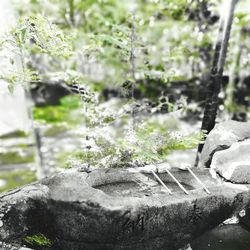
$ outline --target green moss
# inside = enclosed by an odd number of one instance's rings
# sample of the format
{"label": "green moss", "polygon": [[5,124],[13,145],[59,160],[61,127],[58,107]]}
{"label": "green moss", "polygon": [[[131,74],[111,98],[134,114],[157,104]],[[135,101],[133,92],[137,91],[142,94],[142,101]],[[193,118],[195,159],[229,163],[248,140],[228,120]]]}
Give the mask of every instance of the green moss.
{"label": "green moss", "polygon": [[21,144],[16,144],[15,147],[26,150],[30,147],[30,145],[23,143],[19,143]]}
{"label": "green moss", "polygon": [[6,165],[11,164],[22,164],[27,163],[34,162],[34,154],[28,154],[24,156],[20,155],[17,151],[12,151],[10,152],[0,153],[0,164]]}
{"label": "green moss", "polygon": [[69,128],[68,126],[64,124],[59,123],[57,124],[53,124],[45,131],[43,135],[47,137],[52,137],[67,131]]}
{"label": "green moss", "polygon": [[70,163],[69,165],[68,161],[72,155],[74,153],[70,152],[61,152],[57,154],[56,157],[55,157],[59,167],[61,167],[66,169],[71,168]]}
{"label": "green moss", "polygon": [[71,110],[75,109],[80,108],[81,104],[80,97],[76,95],[68,95],[70,96],[66,96],[62,98],[61,98],[60,102],[60,106],[64,107],[70,110]]}
{"label": "green moss", "polygon": [[38,246],[51,247],[52,245],[52,241],[42,234],[38,234],[36,235],[31,236],[27,236],[22,240],[28,244],[32,246]]}
{"label": "green moss", "polygon": [[3,192],[8,191],[17,187],[36,181],[36,177],[34,171],[28,170],[16,170],[14,171],[8,171],[0,172],[0,179],[5,180],[7,185],[0,187],[0,192]]}
{"label": "green moss", "polygon": [[240,112],[244,112],[246,111],[246,107],[243,105],[238,104],[234,103],[229,103],[231,104],[226,103],[226,105],[224,105],[226,111],[230,112],[228,113]]}
{"label": "green moss", "polygon": [[49,106],[45,107],[38,107],[34,108],[34,119],[46,122],[47,123],[53,123],[65,121],[67,116],[66,111],[63,107],[57,106]]}
{"label": "green moss", "polygon": [[28,137],[28,133],[25,132],[20,130],[19,130],[3,135],[0,136],[0,139],[17,138]]}
{"label": "green moss", "polygon": [[34,115],[34,119],[48,123],[53,123],[51,124],[66,122],[72,125],[77,124],[78,124],[82,121],[81,117],[73,112],[74,111],[80,108],[81,104],[81,99],[77,96],[67,96],[63,98],[62,98],[60,102],[60,105],[54,106],[39,107],[35,107],[33,110]]}
{"label": "green moss", "polygon": [[103,123],[110,123],[115,121],[115,118],[113,117],[106,117],[103,119]]}

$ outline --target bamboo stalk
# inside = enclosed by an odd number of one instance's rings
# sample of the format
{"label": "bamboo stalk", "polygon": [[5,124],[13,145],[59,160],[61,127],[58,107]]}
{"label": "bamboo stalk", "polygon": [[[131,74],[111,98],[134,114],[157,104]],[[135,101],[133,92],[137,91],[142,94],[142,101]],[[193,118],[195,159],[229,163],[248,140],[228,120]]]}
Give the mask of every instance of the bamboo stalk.
{"label": "bamboo stalk", "polygon": [[[230,36],[234,14],[235,8],[238,0],[224,0],[226,5],[228,4],[227,12],[223,12],[221,17],[219,30],[215,49],[214,53],[213,62],[210,74],[210,78],[208,82],[207,91],[206,104],[205,106],[201,129],[208,134],[214,127],[217,114],[218,106],[218,96],[221,88],[221,84],[227,52]],[[196,167],[198,164],[198,157],[203,148],[203,144],[199,144],[197,158],[196,163]]]}
{"label": "bamboo stalk", "polygon": [[185,168],[192,174],[192,175],[197,181],[204,189],[208,194],[212,194],[211,193],[207,188],[197,176],[198,175],[194,175],[196,174],[188,167]]}
{"label": "bamboo stalk", "polygon": [[156,173],[152,170],[151,171],[152,173],[155,177],[160,183],[169,193],[171,195],[173,195],[172,191],[168,188]]}
{"label": "bamboo stalk", "polygon": [[188,192],[184,187],[171,173],[167,168],[166,171],[170,176],[178,185],[184,192],[184,193],[188,195],[189,193]]}

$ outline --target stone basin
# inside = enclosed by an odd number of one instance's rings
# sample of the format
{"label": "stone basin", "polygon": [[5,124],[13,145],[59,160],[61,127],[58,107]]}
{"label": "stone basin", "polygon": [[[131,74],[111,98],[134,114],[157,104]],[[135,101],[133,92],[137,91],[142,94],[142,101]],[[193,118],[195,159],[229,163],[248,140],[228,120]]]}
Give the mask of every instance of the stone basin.
{"label": "stone basin", "polygon": [[236,212],[244,208],[249,200],[249,186],[222,182],[212,178],[207,169],[198,169],[194,170],[196,174],[212,193],[208,195],[192,176],[187,171],[171,169],[171,173],[189,190],[189,195],[185,194],[172,180],[166,172],[157,174],[173,192],[173,196],[169,194],[156,180],[152,174],[132,173],[127,170],[115,169],[99,169],[88,173],[71,170],[1,195],[0,210],[0,240],[11,244],[16,243],[21,244],[24,237],[39,234],[43,234],[54,243],[50,248],[33,248],[40,249],[80,250],[84,249],[91,250],[121,250],[154,250],[177,249],[203,233],[219,224]]}
{"label": "stone basin", "polygon": [[[151,196],[156,194],[163,193],[168,193],[166,189],[160,184],[152,174],[144,174],[138,173],[136,174],[122,171],[104,170],[105,174],[100,170],[97,172],[92,172],[87,179],[87,183],[94,188],[102,191],[108,195],[112,196],[135,197]],[[189,172],[177,169],[172,169],[171,171],[184,187],[187,190],[202,190],[201,186],[192,176]],[[166,173],[157,173],[157,174],[168,188],[175,193],[183,193],[183,192],[176,182]],[[200,170],[195,172],[201,181],[207,186],[213,186],[217,184],[222,183],[218,180],[214,179],[209,175],[208,170]]]}

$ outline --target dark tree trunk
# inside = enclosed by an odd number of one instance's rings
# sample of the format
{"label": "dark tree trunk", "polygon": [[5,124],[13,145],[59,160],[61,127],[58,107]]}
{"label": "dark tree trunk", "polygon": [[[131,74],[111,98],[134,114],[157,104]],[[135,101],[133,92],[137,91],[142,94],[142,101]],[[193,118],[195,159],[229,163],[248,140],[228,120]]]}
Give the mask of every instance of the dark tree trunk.
{"label": "dark tree trunk", "polygon": [[[210,74],[210,78],[207,85],[207,94],[205,107],[204,114],[202,122],[202,127],[200,128],[208,134],[214,127],[217,114],[218,106],[218,96],[221,89],[221,84],[227,51],[231,30],[234,14],[235,7],[238,0],[230,0],[228,4],[229,4],[228,12],[224,17],[224,14],[221,18],[219,32],[216,44],[214,55],[212,68]],[[200,144],[198,148],[198,153],[202,152],[203,144]],[[226,2],[229,0],[225,0]]]}

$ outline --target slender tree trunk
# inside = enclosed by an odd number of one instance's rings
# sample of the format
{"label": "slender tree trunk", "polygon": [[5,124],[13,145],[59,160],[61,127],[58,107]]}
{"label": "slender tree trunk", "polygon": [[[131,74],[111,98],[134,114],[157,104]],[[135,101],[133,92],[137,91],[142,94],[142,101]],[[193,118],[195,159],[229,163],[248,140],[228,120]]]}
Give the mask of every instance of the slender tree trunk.
{"label": "slender tree trunk", "polygon": [[30,122],[32,136],[35,146],[35,153],[36,169],[36,173],[37,179],[41,179],[41,178],[45,177],[45,175],[43,167],[43,158],[41,150],[41,142],[39,130],[35,125],[34,120],[32,108],[33,107],[33,103],[29,87],[28,86],[24,86],[24,87],[26,102],[27,111]]}
{"label": "slender tree trunk", "polygon": [[[228,5],[226,16],[221,16],[220,27],[215,49],[212,68],[210,74],[210,78],[208,82],[207,89],[207,95],[206,102],[203,119],[202,121],[202,125],[201,129],[205,131],[208,134],[214,127],[217,114],[218,106],[218,96],[221,89],[221,82],[223,74],[224,67],[227,51],[231,30],[234,14],[235,7],[238,0],[225,0]],[[203,144],[200,144],[198,148],[198,153],[202,152]]]}
{"label": "slender tree trunk", "polygon": [[133,79],[133,81],[136,81],[136,77],[135,76],[136,71],[135,58],[136,60],[135,51],[136,34],[135,19],[135,9],[132,14],[131,28],[130,45],[131,46],[130,51],[130,64],[131,76]]}
{"label": "slender tree trunk", "polygon": [[[32,135],[33,140],[35,145],[35,153],[36,169],[36,173],[37,179],[41,179],[41,178],[45,177],[43,166],[43,162],[41,148],[41,142],[40,138],[39,131],[35,126],[34,120],[32,106],[33,108],[33,101],[31,95],[30,89],[28,84],[24,79],[24,90],[26,102],[26,107],[28,116],[30,123],[30,127]],[[21,66],[22,73],[25,75],[25,66],[24,61],[23,50],[21,46],[20,49],[20,58],[19,58]]]}
{"label": "slender tree trunk", "polygon": [[69,11],[70,21],[73,27],[75,24],[75,9],[74,0],[68,0],[69,6]]}
{"label": "slender tree trunk", "polygon": [[[234,93],[235,83],[236,79],[239,79],[239,74],[240,64],[243,48],[242,44],[240,44],[240,45],[237,49],[234,60],[233,64],[230,70],[229,83],[226,89],[226,96],[225,105],[230,112],[232,112],[234,108],[233,109],[234,103]],[[240,41],[242,37],[242,33],[240,31],[238,41]]]}
{"label": "slender tree trunk", "polygon": [[[135,10],[133,10],[132,15],[131,27],[130,44],[131,48],[130,49],[130,71],[132,79],[132,98],[134,102],[135,100],[136,75],[136,57],[135,53],[136,45],[135,46],[136,40],[136,36],[135,15]],[[132,128],[135,129],[135,107],[133,107],[132,110]]]}

